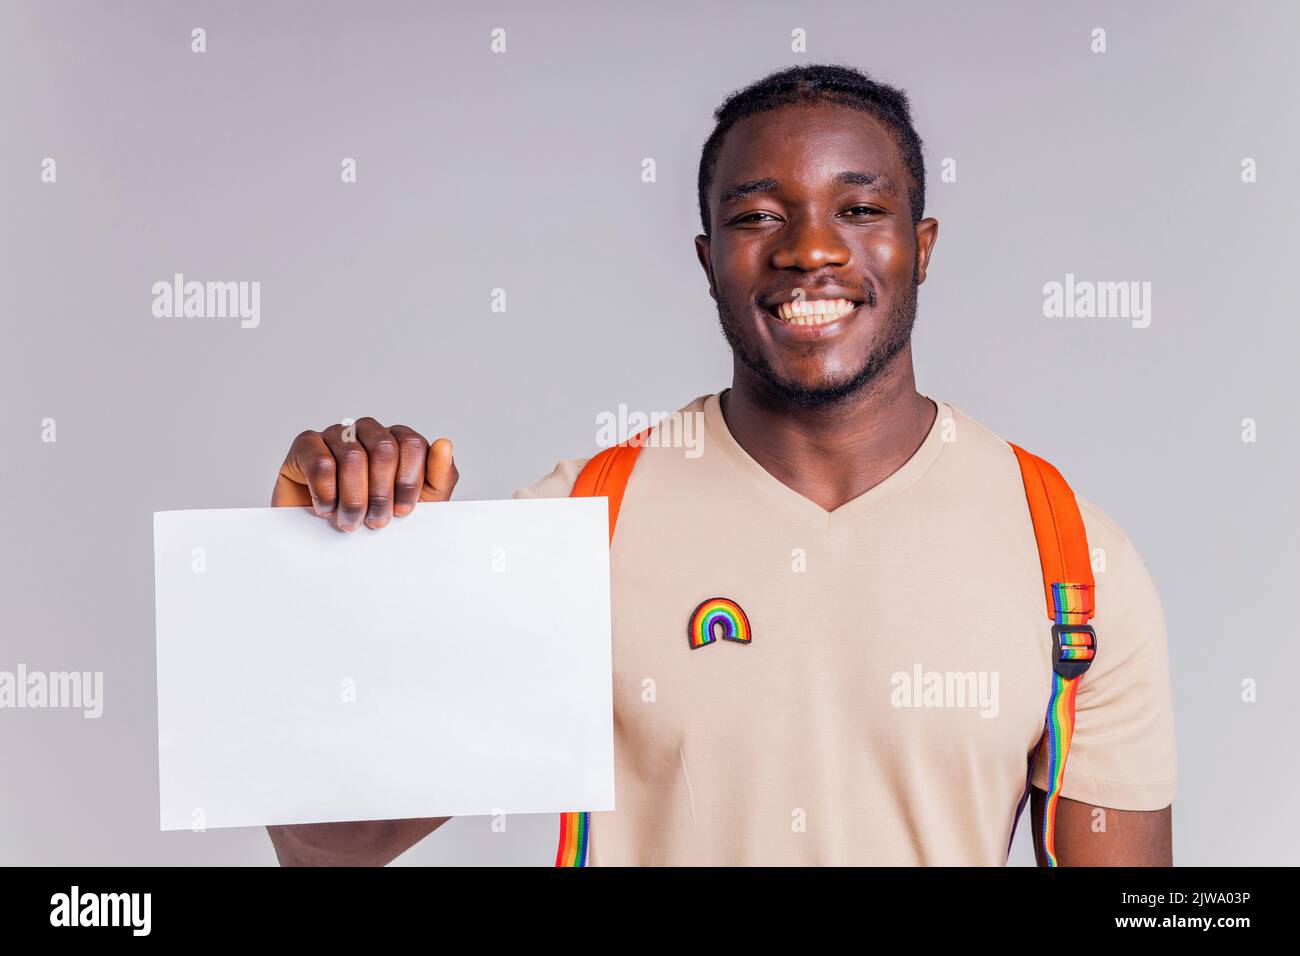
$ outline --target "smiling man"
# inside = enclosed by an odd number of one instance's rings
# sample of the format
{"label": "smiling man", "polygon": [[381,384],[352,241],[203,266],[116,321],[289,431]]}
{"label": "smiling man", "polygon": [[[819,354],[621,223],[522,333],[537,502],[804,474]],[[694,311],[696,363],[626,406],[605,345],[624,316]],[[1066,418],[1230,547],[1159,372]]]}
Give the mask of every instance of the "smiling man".
{"label": "smiling man", "polygon": [[[680,410],[703,420],[702,454],[687,456],[668,441],[643,440],[626,480],[612,540],[616,810],[566,819],[560,863],[618,864],[739,864],[996,865],[1004,863],[1032,758],[1043,738],[1056,654],[1044,616],[1044,574],[1017,450],[953,405],[917,392],[910,337],[939,227],[924,215],[924,163],[905,94],[843,66],[807,66],[780,71],[727,98],[700,159],[699,196],[703,232],[694,243],[735,362],[731,388],[697,398]],[[1153,583],[1125,532],[1082,496],[1074,497],[1094,560],[1097,658],[1077,682],[1076,723],[1055,809],[1055,862],[1066,865],[1170,864],[1170,809],[1177,781],[1164,621]],[[457,478],[448,440],[428,444],[413,429],[362,419],[355,442],[343,443],[339,425],[298,435],[276,481],[275,505],[313,505],[339,529],[380,528],[421,501],[447,500]],[[412,820],[271,828],[282,863],[387,862],[444,821]],[[567,459],[516,497],[570,495],[590,459]],[[1050,761],[1033,763],[1035,838],[1039,845]]]}

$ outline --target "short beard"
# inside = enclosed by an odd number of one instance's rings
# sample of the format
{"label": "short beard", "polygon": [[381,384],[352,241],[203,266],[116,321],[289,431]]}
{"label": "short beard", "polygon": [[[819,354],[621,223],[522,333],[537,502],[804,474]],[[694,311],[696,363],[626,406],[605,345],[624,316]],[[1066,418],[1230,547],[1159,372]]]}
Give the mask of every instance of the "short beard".
{"label": "short beard", "polygon": [[720,324],[724,335],[736,357],[763,380],[772,391],[785,402],[805,409],[820,409],[837,405],[869,386],[909,343],[916,317],[918,285],[915,272],[912,281],[894,302],[886,319],[884,342],[878,342],[865,357],[857,370],[846,379],[809,387],[786,381],[779,377],[763,355],[751,349],[734,317],[719,298],[717,304]]}

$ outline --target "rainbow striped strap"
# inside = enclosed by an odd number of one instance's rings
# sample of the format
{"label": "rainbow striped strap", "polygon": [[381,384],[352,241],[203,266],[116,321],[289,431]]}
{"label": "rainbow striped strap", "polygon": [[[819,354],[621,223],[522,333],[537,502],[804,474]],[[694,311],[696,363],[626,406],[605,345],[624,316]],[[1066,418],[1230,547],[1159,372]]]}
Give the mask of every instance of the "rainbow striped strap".
{"label": "rainbow striped strap", "polygon": [[560,834],[555,867],[583,867],[587,865],[587,859],[590,823],[590,814],[586,812],[566,812],[561,814]]}
{"label": "rainbow striped strap", "polygon": [[1085,622],[1092,613],[1092,586],[1053,582],[1053,593],[1058,596],[1052,629],[1052,686],[1047,707],[1044,731],[1030,761],[1025,784],[1013,821],[1011,836],[1013,841],[1016,825],[1031,791],[1033,773],[1040,753],[1045,753],[1048,761],[1048,787],[1041,823],[1040,840],[1048,868],[1058,866],[1054,843],[1056,813],[1063,784],[1066,761],[1074,732],[1078,684],[1096,655],[1096,632]]}
{"label": "rainbow striped strap", "polygon": [[[582,469],[576,479],[570,497],[607,497],[609,512],[609,538],[612,543],[618,516],[629,477],[651,428],[647,428],[636,435],[593,456]],[[591,817],[589,812],[561,812],[560,830],[555,867],[585,867],[589,860]]]}
{"label": "rainbow striped strap", "polygon": [[1057,807],[1063,785],[1066,762],[1075,727],[1076,699],[1080,681],[1096,655],[1096,632],[1086,622],[1092,615],[1092,586],[1055,582],[1053,588],[1056,604],[1053,627],[1053,666],[1052,689],[1046,714],[1045,729],[1048,786],[1041,823],[1040,839],[1047,867],[1057,867],[1054,842]]}

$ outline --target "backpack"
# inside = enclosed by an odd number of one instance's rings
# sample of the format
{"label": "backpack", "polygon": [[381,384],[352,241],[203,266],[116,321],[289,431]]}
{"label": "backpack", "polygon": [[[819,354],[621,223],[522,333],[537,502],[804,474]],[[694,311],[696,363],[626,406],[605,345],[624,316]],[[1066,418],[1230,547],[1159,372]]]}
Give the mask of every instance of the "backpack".
{"label": "backpack", "polygon": [[[1086,622],[1094,616],[1094,581],[1084,525],[1073,492],[1057,470],[1049,463],[1008,442],[1018,459],[1040,559],[1051,639],[1052,682],[1043,734],[1028,758],[1026,782],[1012,821],[1011,838],[1030,793],[1034,767],[1042,754],[1047,761],[1049,783],[1039,837],[1048,868],[1057,866],[1054,843],[1056,811],[1075,722],[1075,702],[1080,679],[1095,658],[1097,641],[1094,629]],[[611,545],[626,485],[650,427],[634,436],[591,457],[576,478],[570,497],[607,496]],[[590,834],[590,812],[562,812],[556,867],[587,866]]]}

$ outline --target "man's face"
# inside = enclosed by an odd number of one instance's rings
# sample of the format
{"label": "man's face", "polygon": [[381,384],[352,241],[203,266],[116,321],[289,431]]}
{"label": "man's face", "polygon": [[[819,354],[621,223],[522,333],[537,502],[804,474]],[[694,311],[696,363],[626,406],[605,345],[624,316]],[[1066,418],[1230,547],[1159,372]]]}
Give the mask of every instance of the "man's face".
{"label": "man's face", "polygon": [[784,399],[813,408],[837,402],[868,384],[908,346],[916,308],[916,288],[923,280],[938,226],[933,218],[914,225],[908,199],[909,175],[893,137],[881,123],[863,112],[829,104],[786,106],[740,120],[728,131],[722,144],[709,195],[712,237],[696,237],[697,253],[706,272],[725,336],[740,363]]}

